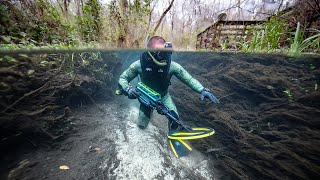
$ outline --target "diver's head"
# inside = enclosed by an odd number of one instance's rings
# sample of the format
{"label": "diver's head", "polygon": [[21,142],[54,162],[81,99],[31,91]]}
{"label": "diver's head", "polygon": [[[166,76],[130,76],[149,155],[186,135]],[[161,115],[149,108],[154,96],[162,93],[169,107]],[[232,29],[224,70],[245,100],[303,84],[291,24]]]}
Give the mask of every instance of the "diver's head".
{"label": "diver's head", "polygon": [[163,49],[165,46],[165,42],[166,42],[162,37],[158,36],[154,36],[150,38],[148,42],[147,47],[151,49]]}
{"label": "diver's head", "polygon": [[151,58],[154,63],[159,66],[165,66],[169,64],[169,61],[171,61],[172,48],[172,44],[170,42],[166,42],[162,37],[158,36],[154,36],[149,39],[147,46],[150,49],[154,49],[154,51],[149,51],[147,52]]}

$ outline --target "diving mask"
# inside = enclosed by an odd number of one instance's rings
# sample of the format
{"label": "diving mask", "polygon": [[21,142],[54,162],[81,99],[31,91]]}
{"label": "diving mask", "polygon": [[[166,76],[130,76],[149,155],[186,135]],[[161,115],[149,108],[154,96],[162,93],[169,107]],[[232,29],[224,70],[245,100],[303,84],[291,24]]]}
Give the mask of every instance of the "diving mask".
{"label": "diving mask", "polygon": [[170,42],[165,42],[165,47],[164,45],[165,49],[164,51],[153,51],[149,52],[148,50],[148,53],[154,63],[159,66],[166,66],[170,60],[170,56],[172,55],[172,43]]}

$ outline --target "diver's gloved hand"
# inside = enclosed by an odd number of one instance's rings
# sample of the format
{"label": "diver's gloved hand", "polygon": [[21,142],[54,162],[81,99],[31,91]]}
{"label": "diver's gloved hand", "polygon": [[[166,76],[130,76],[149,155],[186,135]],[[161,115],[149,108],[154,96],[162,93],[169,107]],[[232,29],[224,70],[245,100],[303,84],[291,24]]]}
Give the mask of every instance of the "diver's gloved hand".
{"label": "diver's gloved hand", "polygon": [[208,98],[214,103],[218,104],[219,102],[219,100],[211,93],[209,89],[205,88],[201,91],[201,95],[200,99],[203,100],[205,99],[203,98]]}
{"label": "diver's gloved hand", "polygon": [[131,99],[135,99],[140,96],[139,95],[138,91],[135,87],[131,86],[128,86],[126,89],[127,95],[128,93],[128,98]]}

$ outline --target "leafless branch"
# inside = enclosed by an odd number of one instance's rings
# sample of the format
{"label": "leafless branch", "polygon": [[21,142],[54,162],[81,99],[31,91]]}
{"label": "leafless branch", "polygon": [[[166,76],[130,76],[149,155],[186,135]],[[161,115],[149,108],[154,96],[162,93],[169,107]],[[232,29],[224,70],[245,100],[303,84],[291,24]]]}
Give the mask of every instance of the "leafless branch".
{"label": "leafless branch", "polygon": [[171,8],[173,6],[174,0],[172,0],[169,5],[166,9],[162,14],[155,28],[152,33],[153,36],[155,34],[163,19],[167,13]]}

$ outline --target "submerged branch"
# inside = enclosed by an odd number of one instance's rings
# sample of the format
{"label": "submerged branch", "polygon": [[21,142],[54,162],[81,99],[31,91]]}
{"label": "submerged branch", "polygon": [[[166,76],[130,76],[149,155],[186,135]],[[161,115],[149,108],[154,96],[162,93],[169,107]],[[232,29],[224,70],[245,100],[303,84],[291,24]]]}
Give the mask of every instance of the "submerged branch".
{"label": "submerged branch", "polygon": [[58,70],[55,75],[51,76],[42,86],[37,89],[31,91],[25,94],[21,97],[18,99],[13,103],[7,107],[2,111],[1,112],[1,113],[5,113],[5,112],[13,107],[21,101],[25,99],[25,98],[30,96],[34,94],[35,94],[43,89],[48,86],[52,79],[58,75],[61,71],[63,65],[65,61],[66,60],[64,60]]}

